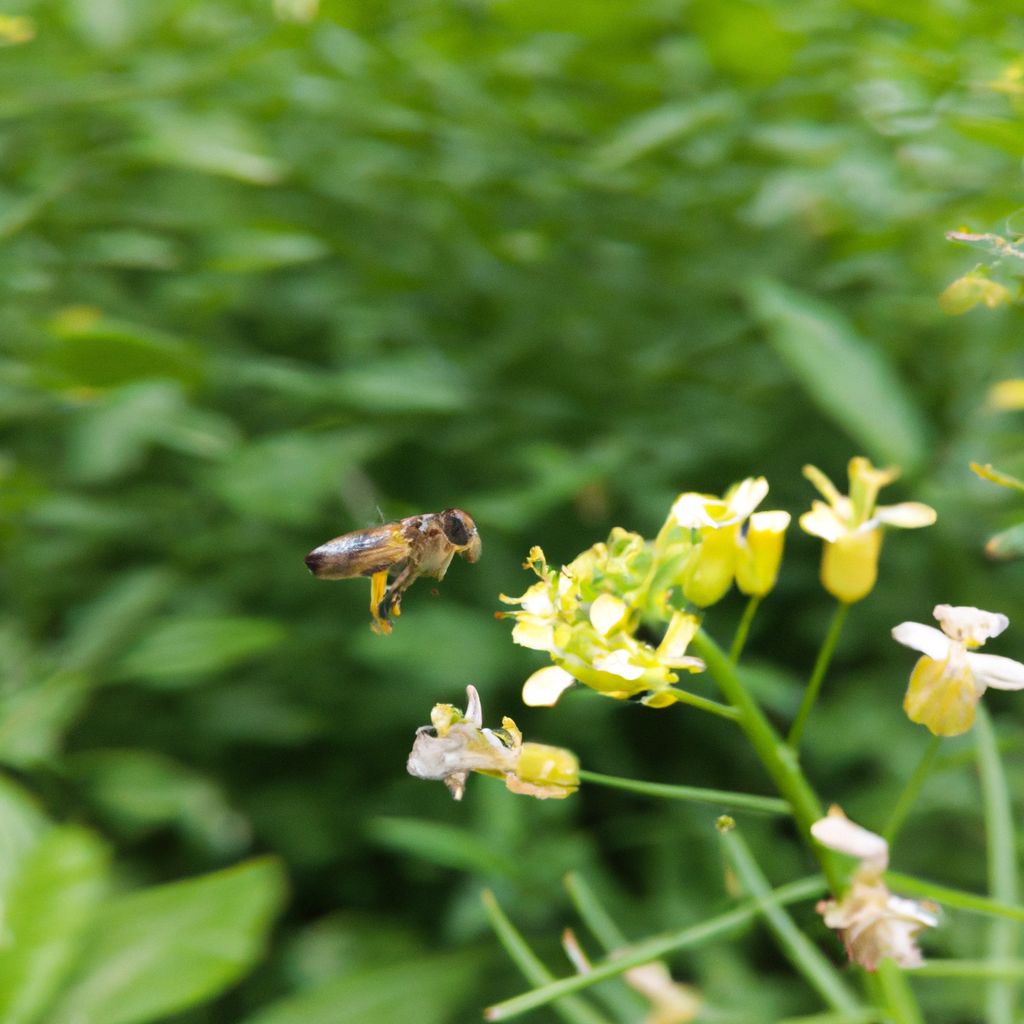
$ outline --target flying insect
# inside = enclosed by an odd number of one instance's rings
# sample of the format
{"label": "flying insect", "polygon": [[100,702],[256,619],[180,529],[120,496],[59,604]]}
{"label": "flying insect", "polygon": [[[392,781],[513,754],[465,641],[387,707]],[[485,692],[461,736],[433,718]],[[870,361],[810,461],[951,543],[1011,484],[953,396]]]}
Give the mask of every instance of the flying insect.
{"label": "flying insect", "polygon": [[473,518],[460,509],[450,508],[441,512],[416,515],[336,537],[317,547],[305,557],[305,563],[314,576],[323,579],[345,579],[369,576],[371,583],[371,629],[385,635],[392,631],[391,616],[399,617],[402,595],[419,576],[427,576],[442,580],[456,553],[471,563],[476,562],[481,555],[481,541]]}

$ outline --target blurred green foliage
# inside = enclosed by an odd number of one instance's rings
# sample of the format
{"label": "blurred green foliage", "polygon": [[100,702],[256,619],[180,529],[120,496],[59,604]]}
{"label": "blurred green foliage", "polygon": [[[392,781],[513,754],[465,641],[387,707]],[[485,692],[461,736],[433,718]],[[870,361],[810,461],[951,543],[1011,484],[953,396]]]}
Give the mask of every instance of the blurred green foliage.
{"label": "blurred green foliage", "polygon": [[[462,805],[403,772],[414,728],[474,682],[492,713],[513,713],[529,738],[574,747],[586,768],[641,778],[765,792],[767,783],[728,724],[569,694],[557,712],[520,712],[518,685],[542,661],[514,648],[491,610],[525,585],[519,563],[533,542],[565,562],[617,524],[650,534],[680,489],[720,492],[736,478],[766,473],[774,506],[800,512],[812,496],[798,469],[811,461],[837,478],[855,451],[905,467],[908,492],[938,507],[938,527],[887,544],[878,591],[855,611],[807,737],[806,763],[823,796],[877,828],[926,740],[898,711],[908,665],[887,630],[943,601],[995,608],[1022,622],[1021,567],[984,562],[983,539],[1015,519],[1011,495],[969,477],[969,459],[1024,470],[1018,416],[984,410],[985,388],[1022,370],[1020,310],[978,308],[954,320],[939,310],[938,293],[974,265],[947,230],[1003,233],[1020,200],[1022,7],[1019,3],[742,0],[323,2],[252,0],[12,0],[4,12],[31,18],[35,38],[0,49],[0,422],[0,536],[6,597],[0,629],[0,760],[10,775],[0,795],[0,870],[10,921],[32,921],[25,944],[0,957],[0,1005],[14,1022],[329,1022],[459,1022],[522,985],[489,936],[478,893],[486,882],[546,955],[571,912],[558,880],[572,868],[600,891],[629,937],[699,919],[728,901],[710,812],[589,789],[558,807],[537,804],[475,778]],[[365,584],[313,581],[301,557],[330,535],[449,504],[469,509],[485,538],[481,565],[455,564],[435,598],[424,581],[410,593],[392,638],[369,634]],[[816,583],[817,542],[793,533],[779,589],[759,615],[749,651],[760,698],[782,721],[793,712],[830,609]],[[975,789],[953,744],[895,851],[894,867],[982,891],[985,868]],[[756,928],[738,945],[692,954],[673,966],[718,1002],[767,1019],[817,1008]],[[747,836],[778,883],[808,870],[805,855],[755,818]],[[934,981],[921,991],[929,1021],[964,1020],[978,996],[969,986]],[[1024,733],[1012,695],[993,695],[1010,769],[1019,764]],[[930,947],[948,955],[976,955],[980,925],[957,919]],[[727,641],[739,601],[715,609],[708,629]],[[282,900],[280,862],[292,896],[272,936],[267,925]],[[216,1002],[215,997],[262,955],[259,970]],[[1001,653],[1021,653],[1012,625]],[[808,911],[807,930],[831,942]]]}

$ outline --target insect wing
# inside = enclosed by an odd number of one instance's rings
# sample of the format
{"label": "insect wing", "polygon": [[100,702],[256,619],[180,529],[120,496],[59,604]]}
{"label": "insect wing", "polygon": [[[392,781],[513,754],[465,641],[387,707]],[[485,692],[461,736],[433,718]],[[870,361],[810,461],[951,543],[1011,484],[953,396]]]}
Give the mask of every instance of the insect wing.
{"label": "insect wing", "polygon": [[409,544],[403,535],[400,523],[388,523],[380,526],[343,535],[326,542],[308,554],[305,561],[311,572],[320,579],[341,579],[371,575],[394,568],[409,556]]}

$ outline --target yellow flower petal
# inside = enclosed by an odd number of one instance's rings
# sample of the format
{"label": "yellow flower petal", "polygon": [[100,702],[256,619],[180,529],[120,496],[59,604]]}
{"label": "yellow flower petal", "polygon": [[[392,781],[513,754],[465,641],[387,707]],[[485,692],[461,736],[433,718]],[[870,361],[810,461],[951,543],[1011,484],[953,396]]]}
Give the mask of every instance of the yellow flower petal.
{"label": "yellow flower petal", "polygon": [[903,703],[904,710],[912,721],[925,725],[936,736],[954,736],[967,732],[972,726],[981,693],[965,659],[948,658],[938,662],[924,655],[915,665]]}
{"label": "yellow flower petal", "polygon": [[616,629],[621,627],[630,610],[624,601],[610,593],[603,593],[597,597],[591,605],[589,616],[590,622],[601,636],[606,636]]}
{"label": "yellow flower petal", "polygon": [[557,666],[547,666],[533,673],[524,684],[522,692],[522,701],[528,706],[553,706],[565,690],[572,686],[575,681],[573,676],[563,669]]}

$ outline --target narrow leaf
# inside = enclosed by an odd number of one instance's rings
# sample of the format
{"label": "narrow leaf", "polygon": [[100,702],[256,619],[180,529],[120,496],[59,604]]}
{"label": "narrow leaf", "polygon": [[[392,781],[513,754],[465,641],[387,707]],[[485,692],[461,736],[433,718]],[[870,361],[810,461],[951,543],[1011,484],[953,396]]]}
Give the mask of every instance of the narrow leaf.
{"label": "narrow leaf", "polygon": [[747,295],[756,317],[761,321],[776,352],[803,387],[811,400],[877,462],[893,463],[910,472],[923,462],[927,453],[927,433],[923,417],[879,344],[862,338],[834,307],[770,280],[762,279],[749,286]]}

